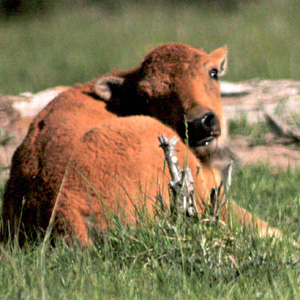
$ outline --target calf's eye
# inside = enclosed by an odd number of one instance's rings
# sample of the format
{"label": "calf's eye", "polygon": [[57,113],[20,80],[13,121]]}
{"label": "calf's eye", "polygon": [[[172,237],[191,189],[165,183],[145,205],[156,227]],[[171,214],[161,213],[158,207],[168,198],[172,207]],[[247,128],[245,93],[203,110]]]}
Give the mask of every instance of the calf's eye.
{"label": "calf's eye", "polygon": [[212,69],[209,73],[211,78],[213,78],[217,80],[218,78],[218,70],[216,69]]}

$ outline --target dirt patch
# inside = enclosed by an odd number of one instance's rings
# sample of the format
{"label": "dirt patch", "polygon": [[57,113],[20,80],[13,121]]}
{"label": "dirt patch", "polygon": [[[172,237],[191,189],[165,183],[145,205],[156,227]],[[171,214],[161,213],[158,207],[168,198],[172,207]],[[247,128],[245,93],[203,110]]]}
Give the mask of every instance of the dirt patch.
{"label": "dirt patch", "polygon": [[229,142],[229,146],[230,150],[236,154],[242,164],[252,164],[265,163],[272,167],[277,168],[279,167],[285,169],[289,167],[300,167],[300,145],[295,143],[290,143],[290,142],[276,137],[271,134],[266,136],[266,140],[264,145],[253,145],[253,141],[251,138],[239,135],[230,138]]}

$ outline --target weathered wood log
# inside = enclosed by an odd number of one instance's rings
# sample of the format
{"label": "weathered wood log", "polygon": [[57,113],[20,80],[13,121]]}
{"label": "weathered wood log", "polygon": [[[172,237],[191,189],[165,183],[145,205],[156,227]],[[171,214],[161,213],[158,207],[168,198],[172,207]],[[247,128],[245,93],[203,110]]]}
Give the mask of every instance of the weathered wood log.
{"label": "weathered wood log", "polygon": [[[294,117],[300,114],[300,82],[288,80],[282,80],[272,81],[257,79],[253,79],[248,81],[233,83],[221,82],[221,89],[223,106],[225,117],[229,120],[238,120],[245,116],[250,124],[264,121],[264,112],[270,114],[274,114],[275,110],[280,112],[279,116],[283,120]],[[4,96],[0,95],[0,130],[3,143],[0,142],[0,167],[9,168],[11,157],[17,147],[25,137],[30,123],[37,113],[62,91],[68,89],[68,87],[56,87],[34,94],[28,93],[24,93],[17,96]],[[0,182],[6,179],[8,172],[0,174]],[[10,138],[8,141],[6,137]]]}
{"label": "weathered wood log", "polygon": [[0,184],[8,178],[8,169],[10,168],[11,158],[14,152],[26,135],[30,124],[33,118],[54,98],[60,93],[69,88],[70,87],[57,87],[45,90],[35,94],[27,93],[23,93],[17,96],[6,96],[0,95]]}
{"label": "weathered wood log", "polygon": [[251,80],[235,83],[231,83],[221,82],[221,89],[224,112],[227,119],[232,120],[237,120],[245,117],[249,123],[264,122],[264,112],[269,113],[275,113],[275,111],[279,113],[282,119],[291,118],[291,114],[298,115],[300,114],[300,82],[289,80],[275,80],[277,81],[264,80],[256,78]]}
{"label": "weathered wood log", "polygon": [[267,123],[270,127],[274,133],[280,137],[284,137],[292,139],[295,142],[300,142],[300,131],[299,131],[295,128],[293,128],[285,124],[277,117],[274,114],[270,113],[265,113],[264,115]]}

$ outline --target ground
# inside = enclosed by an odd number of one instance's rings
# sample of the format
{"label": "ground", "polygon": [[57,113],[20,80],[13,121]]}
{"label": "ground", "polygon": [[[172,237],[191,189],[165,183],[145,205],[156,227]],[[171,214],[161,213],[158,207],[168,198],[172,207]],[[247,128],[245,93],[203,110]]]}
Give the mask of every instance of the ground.
{"label": "ground", "polygon": [[265,145],[253,145],[253,141],[251,138],[240,135],[235,136],[230,138],[229,142],[230,148],[239,158],[242,163],[258,163],[262,162],[266,163],[275,168],[280,167],[284,169],[288,167],[300,167],[300,145],[293,143],[289,143],[285,141],[278,138],[272,134],[267,134],[266,136]]}
{"label": "ground", "polygon": [[257,163],[262,162],[267,163],[272,167],[279,167],[286,168],[289,166],[296,167],[300,167],[300,144],[294,142],[290,139],[279,137],[274,133],[272,133],[264,118],[264,113],[276,114],[278,118],[286,124],[290,125],[297,129],[300,125],[298,121],[300,114],[300,83],[288,80],[271,81],[256,79],[245,82],[232,84],[228,83],[221,83],[222,95],[224,110],[225,115],[231,124],[235,121],[235,128],[230,136],[228,141],[229,149],[237,155],[242,163]]}

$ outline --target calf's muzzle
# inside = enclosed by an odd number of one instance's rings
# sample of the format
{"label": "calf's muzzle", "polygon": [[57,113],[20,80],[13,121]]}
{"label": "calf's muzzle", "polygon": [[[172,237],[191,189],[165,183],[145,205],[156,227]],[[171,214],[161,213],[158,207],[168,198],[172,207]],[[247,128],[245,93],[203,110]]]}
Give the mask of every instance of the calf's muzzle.
{"label": "calf's muzzle", "polygon": [[220,135],[220,123],[216,115],[212,112],[207,112],[209,113],[205,113],[202,117],[196,118],[192,120],[187,122],[188,130],[188,138],[190,147],[196,147],[207,146],[212,140]]}
{"label": "calf's muzzle", "polygon": [[187,113],[185,117],[185,121],[180,124],[179,132],[184,139],[188,139],[189,146],[194,149],[194,152],[199,156],[204,156],[216,150],[217,144],[217,137],[221,135],[221,127],[219,119],[213,111],[207,110],[203,111],[195,110],[190,113]]}

